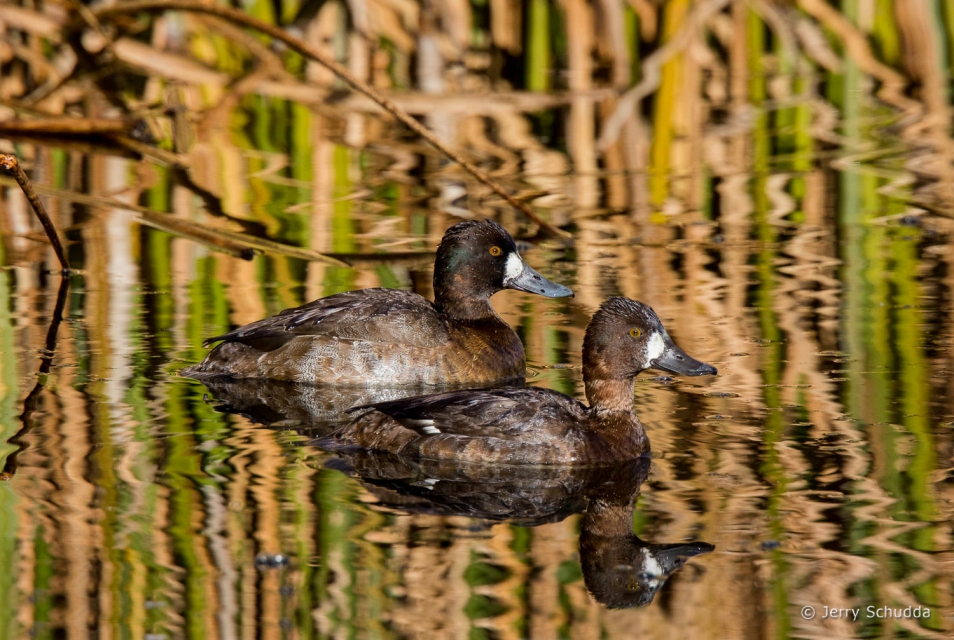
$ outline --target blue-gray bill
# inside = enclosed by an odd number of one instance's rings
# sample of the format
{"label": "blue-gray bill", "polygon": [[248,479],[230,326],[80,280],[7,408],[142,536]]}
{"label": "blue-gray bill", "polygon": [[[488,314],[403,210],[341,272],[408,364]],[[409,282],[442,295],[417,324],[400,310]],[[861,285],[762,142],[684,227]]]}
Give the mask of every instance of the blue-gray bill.
{"label": "blue-gray bill", "polygon": [[692,542],[675,544],[664,544],[650,545],[652,548],[652,555],[656,561],[664,571],[668,572],[683,565],[688,558],[712,552],[715,548],[713,544],[697,541]]}
{"label": "blue-gray bill", "polygon": [[[531,267],[514,253],[509,257],[507,268],[508,274],[504,277],[503,284],[506,288],[537,294],[552,298],[573,297],[574,293],[569,288],[551,281],[545,278]],[[509,263],[510,259],[514,261],[513,267]]]}
{"label": "blue-gray bill", "polygon": [[666,336],[666,347],[662,354],[652,361],[652,365],[656,368],[680,375],[690,376],[717,375],[717,369],[711,365],[692,358]]}

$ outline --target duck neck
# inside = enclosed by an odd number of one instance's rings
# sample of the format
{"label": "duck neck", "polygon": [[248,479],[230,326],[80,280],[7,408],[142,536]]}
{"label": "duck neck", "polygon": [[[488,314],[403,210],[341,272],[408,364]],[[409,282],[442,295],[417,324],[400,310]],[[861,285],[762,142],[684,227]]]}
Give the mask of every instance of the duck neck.
{"label": "duck neck", "polygon": [[634,378],[618,379],[593,379],[584,375],[584,382],[585,394],[592,411],[602,412],[625,413],[633,416],[633,388]]}
{"label": "duck neck", "polygon": [[489,303],[489,300],[462,300],[440,301],[436,300],[435,304],[440,311],[445,315],[456,320],[467,322],[476,322],[500,320],[499,316]]}
{"label": "duck neck", "polygon": [[582,529],[590,536],[621,538],[627,538],[633,536],[633,515],[638,492],[624,500],[605,500],[597,498],[590,501],[583,518]]}
{"label": "duck neck", "polygon": [[590,405],[590,428],[599,435],[608,447],[608,456],[616,458],[642,455],[649,450],[649,442],[642,425],[633,409],[633,379],[593,379],[584,377],[585,392]]}
{"label": "duck neck", "polygon": [[452,273],[439,269],[434,273],[435,306],[448,317],[464,321],[499,320],[499,317],[490,304],[489,298],[495,291],[475,288],[472,283],[478,281],[476,274],[472,274],[466,269]]}

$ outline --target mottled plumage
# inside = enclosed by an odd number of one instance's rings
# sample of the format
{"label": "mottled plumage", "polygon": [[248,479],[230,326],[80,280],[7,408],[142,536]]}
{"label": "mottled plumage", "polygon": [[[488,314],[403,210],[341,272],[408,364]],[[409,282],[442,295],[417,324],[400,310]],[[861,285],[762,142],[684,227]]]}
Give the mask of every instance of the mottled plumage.
{"label": "mottled plumage", "polygon": [[221,341],[202,363],[184,369],[181,375],[201,379],[216,377],[259,378],[332,385],[384,386],[488,383],[525,374],[524,348],[517,335],[492,308],[488,299],[500,289],[511,288],[556,297],[573,295],[570,290],[545,279],[523,262],[509,233],[493,221],[459,223],[447,231],[437,251],[434,276],[435,302],[408,291],[376,288],[347,292],[323,298],[209,339],[206,343]]}
{"label": "mottled plumage", "polygon": [[636,458],[649,451],[649,441],[633,409],[633,385],[636,374],[653,366],[686,375],[716,374],[715,368],[691,358],[675,345],[650,306],[620,297],[607,300],[588,325],[584,341],[583,370],[585,390],[590,406],[555,391],[536,388],[464,390],[374,404],[356,408],[354,421],[318,443],[334,451],[361,448],[434,459],[453,459],[465,462],[480,462],[550,464],[596,464]]}

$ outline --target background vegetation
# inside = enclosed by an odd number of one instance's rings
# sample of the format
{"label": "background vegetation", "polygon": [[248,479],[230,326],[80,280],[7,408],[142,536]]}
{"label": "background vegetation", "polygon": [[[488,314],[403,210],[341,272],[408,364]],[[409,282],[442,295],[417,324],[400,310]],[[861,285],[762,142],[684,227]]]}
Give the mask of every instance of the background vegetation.
{"label": "background vegetation", "polygon": [[[219,18],[180,12],[104,16],[71,2],[3,2],[0,11],[0,149],[19,154],[67,240],[75,273],[50,372],[33,413],[22,411],[40,362],[57,289],[53,257],[16,186],[3,181],[0,227],[0,452],[7,474],[0,488],[0,575],[0,637],[234,637],[627,637],[634,632],[657,637],[945,637],[951,629],[954,282],[951,74],[954,57],[954,4],[938,0],[669,1],[631,0],[358,0],[311,3],[251,0],[240,8],[301,36],[386,94],[552,223],[572,233],[572,244],[545,238],[524,251],[529,263],[578,292],[573,301],[551,301],[505,292],[493,301],[525,340],[536,383],[578,394],[582,328],[606,295],[623,294],[652,304],[685,350],[721,369],[713,381],[641,378],[635,396],[657,455],[633,522],[639,535],[664,542],[700,538],[717,546],[674,577],[649,608],[609,611],[587,596],[576,562],[578,517],[535,528],[381,510],[360,484],[334,470],[293,431],[270,430],[215,409],[203,386],[175,377],[175,370],[204,356],[201,339],[289,306],[346,289],[383,285],[429,292],[430,253],[445,229],[462,217],[491,216],[524,238],[535,238],[536,226],[321,66]],[[930,606],[928,620],[803,620],[802,606],[869,606]],[[321,261],[318,254],[347,256],[354,269]],[[265,566],[279,552],[289,564]]]}

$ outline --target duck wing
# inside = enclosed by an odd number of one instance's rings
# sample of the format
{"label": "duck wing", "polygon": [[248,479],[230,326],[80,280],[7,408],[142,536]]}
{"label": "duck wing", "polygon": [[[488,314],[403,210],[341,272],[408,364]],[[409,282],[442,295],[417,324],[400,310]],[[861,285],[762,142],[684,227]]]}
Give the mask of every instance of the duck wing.
{"label": "duck wing", "polygon": [[420,347],[431,347],[445,344],[448,339],[448,330],[445,322],[433,304],[418,294],[394,289],[374,288],[346,292],[319,299],[301,306],[285,310],[276,315],[245,325],[227,333],[205,340],[205,345],[220,341],[229,342],[240,342],[264,351],[274,350],[298,336],[323,336],[346,340],[357,340],[371,342],[385,342]]}
{"label": "duck wing", "polygon": [[539,437],[560,437],[566,426],[574,426],[587,416],[587,408],[577,400],[555,391],[537,388],[501,388],[497,389],[460,390],[357,407],[349,411],[373,409],[421,436],[441,435],[532,439]]}

